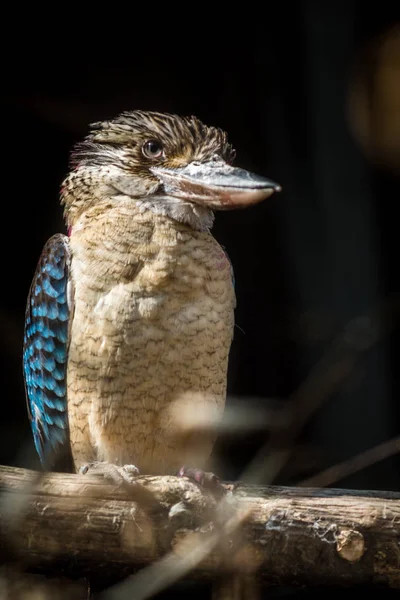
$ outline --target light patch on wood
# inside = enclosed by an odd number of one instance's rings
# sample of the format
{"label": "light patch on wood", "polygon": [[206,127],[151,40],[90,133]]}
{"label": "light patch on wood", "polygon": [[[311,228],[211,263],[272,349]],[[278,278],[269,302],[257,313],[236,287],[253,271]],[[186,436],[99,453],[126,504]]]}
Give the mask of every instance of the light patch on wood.
{"label": "light patch on wood", "polygon": [[341,558],[352,563],[358,562],[362,557],[366,549],[364,538],[360,532],[352,529],[345,528],[341,530],[337,536],[336,547],[338,553]]}

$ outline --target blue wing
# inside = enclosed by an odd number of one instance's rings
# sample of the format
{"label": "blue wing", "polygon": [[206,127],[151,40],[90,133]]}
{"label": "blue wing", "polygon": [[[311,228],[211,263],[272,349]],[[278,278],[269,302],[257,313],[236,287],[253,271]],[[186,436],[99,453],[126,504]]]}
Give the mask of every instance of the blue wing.
{"label": "blue wing", "polygon": [[72,296],[68,287],[70,263],[69,239],[61,234],[56,234],[48,240],[40,257],[28,296],[26,311],[23,356],[23,367],[28,409],[35,445],[43,465],[47,467],[54,465],[56,459],[69,445],[66,384],[66,375],[70,316],[72,307],[68,296]]}

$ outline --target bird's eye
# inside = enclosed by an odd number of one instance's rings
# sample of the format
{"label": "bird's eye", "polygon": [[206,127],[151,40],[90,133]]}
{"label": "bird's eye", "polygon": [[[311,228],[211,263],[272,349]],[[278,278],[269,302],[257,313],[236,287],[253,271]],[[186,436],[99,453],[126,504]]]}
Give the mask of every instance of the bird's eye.
{"label": "bird's eye", "polygon": [[160,142],[156,140],[148,140],[143,144],[142,149],[143,154],[148,158],[152,159],[156,159],[161,157],[163,154],[163,148]]}

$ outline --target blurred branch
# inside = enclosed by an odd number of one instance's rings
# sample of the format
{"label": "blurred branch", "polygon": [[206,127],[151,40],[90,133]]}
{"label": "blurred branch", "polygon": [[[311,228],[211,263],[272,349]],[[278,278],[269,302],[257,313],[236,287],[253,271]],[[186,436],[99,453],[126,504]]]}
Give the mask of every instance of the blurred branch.
{"label": "blurred branch", "polygon": [[311,477],[304,480],[296,485],[303,487],[322,487],[331,485],[342,479],[362,470],[380,461],[400,453],[400,435],[380,444],[366,451],[362,452],[351,458],[335,465]]}
{"label": "blurred branch", "polygon": [[[389,492],[356,492],[333,490],[225,485],[229,493],[222,503],[187,479],[171,477],[137,477],[137,500],[132,502],[132,494],[94,475],[45,474],[38,478],[34,471],[0,466],[0,547],[4,553],[3,560],[11,561],[11,553],[26,568],[64,574],[76,578],[90,574],[91,578],[110,576],[124,577],[139,567],[152,564],[135,577],[135,599],[146,598],[164,586],[163,576],[172,581],[191,572],[193,577],[214,579],[229,571],[251,577],[255,573],[269,583],[289,585],[348,584],[376,584],[400,588],[400,567],[398,541],[400,534],[400,494]],[[23,510],[13,514],[3,508],[22,495],[28,495]],[[123,591],[116,586],[104,598],[125,598]],[[139,584],[142,573],[144,578],[142,592]],[[35,480],[35,488],[28,484]]]}
{"label": "blurred branch", "polygon": [[336,336],[330,347],[321,359],[314,366],[305,380],[290,397],[286,406],[291,421],[286,429],[273,431],[269,438],[246,468],[241,479],[247,482],[254,482],[268,484],[274,481],[288,460],[294,447],[295,441],[305,426],[316,412],[346,380],[353,370],[358,360],[376,344],[383,337],[391,332],[399,324],[400,310],[400,295],[393,295],[383,302],[375,309],[350,321],[341,333]]}
{"label": "blurred branch", "polygon": [[88,583],[84,580],[77,582],[61,577],[50,579],[42,575],[29,573],[25,573],[16,567],[11,568],[0,567],[0,596],[1,600],[88,600]]}

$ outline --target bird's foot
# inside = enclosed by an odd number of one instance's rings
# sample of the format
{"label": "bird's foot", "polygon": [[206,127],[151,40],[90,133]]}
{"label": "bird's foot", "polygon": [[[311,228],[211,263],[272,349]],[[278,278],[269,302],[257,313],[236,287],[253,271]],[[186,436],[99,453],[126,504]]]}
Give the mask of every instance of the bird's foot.
{"label": "bird's foot", "polygon": [[178,477],[187,477],[191,480],[198,484],[202,487],[211,491],[215,496],[220,497],[224,496],[227,491],[222,484],[220,480],[214,473],[210,472],[206,472],[200,469],[190,468],[191,467],[182,466],[179,470],[177,474]]}
{"label": "bird's foot", "polygon": [[134,465],[127,465],[119,466],[111,463],[103,462],[91,462],[82,466],[79,471],[82,474],[87,474],[90,470],[94,474],[98,474],[102,476],[113,483],[120,485],[124,484],[135,485],[135,479],[139,474],[139,469]]}
{"label": "bird's foot", "polygon": [[126,491],[126,493],[146,511],[150,514],[165,514],[165,509],[160,503],[152,492],[145,487],[136,479],[139,474],[139,470],[134,464],[128,464],[121,466],[105,462],[92,462],[84,465],[79,469],[79,473],[84,474],[90,472],[104,477],[109,482]]}

